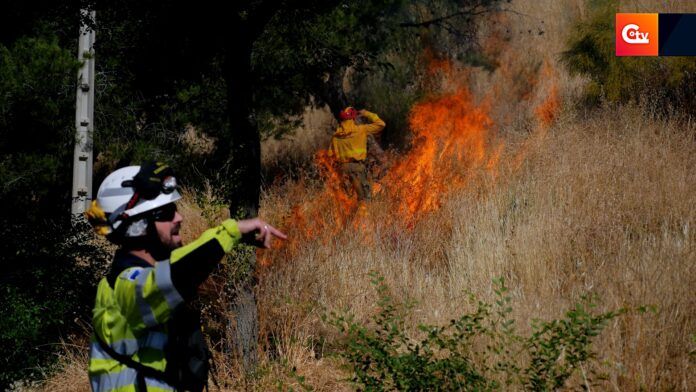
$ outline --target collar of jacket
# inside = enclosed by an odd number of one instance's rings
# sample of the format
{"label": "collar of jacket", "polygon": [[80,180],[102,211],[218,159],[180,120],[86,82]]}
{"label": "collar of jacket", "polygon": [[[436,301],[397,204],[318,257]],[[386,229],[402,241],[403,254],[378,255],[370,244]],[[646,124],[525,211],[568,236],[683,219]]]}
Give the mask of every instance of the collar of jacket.
{"label": "collar of jacket", "polygon": [[112,288],[114,287],[116,280],[120,273],[126,269],[133,267],[140,267],[144,268],[153,267],[147,261],[127,251],[119,249],[115,253],[113,262],[112,262],[110,270],[106,277],[109,284]]}

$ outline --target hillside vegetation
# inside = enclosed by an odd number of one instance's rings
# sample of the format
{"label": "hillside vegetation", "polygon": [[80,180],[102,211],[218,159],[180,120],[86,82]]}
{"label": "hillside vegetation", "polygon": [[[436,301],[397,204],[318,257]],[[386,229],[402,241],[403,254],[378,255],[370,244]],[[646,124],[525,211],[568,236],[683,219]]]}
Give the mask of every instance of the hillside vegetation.
{"label": "hillside vegetation", "polygon": [[[222,283],[239,269],[232,256],[201,291],[207,330],[217,361],[215,376],[221,390],[352,390],[365,388],[367,377],[359,378],[363,342],[340,326],[363,327],[367,334],[389,324],[409,341],[423,341],[429,330],[418,325],[445,326],[492,303],[492,316],[471,322],[474,329],[495,318],[496,301],[504,300],[504,320],[514,320],[515,335],[531,337],[540,321],[567,320],[574,327],[588,320],[576,305],[590,298],[597,308],[583,308],[598,318],[596,329],[570,331],[566,336],[586,338],[587,358],[575,363],[565,340],[552,363],[573,365],[561,384],[534,384],[514,370],[480,371],[504,389],[691,390],[696,386],[696,296],[696,132],[696,122],[679,106],[689,90],[657,101],[628,98],[623,91],[603,95],[613,81],[573,66],[574,54],[562,56],[595,19],[609,15],[579,1],[548,1],[535,2],[511,1],[512,12],[494,13],[477,30],[483,52],[496,62],[494,71],[424,52],[417,57],[424,93],[414,98],[402,121],[410,131],[403,147],[389,150],[385,167],[373,169],[376,180],[374,199],[360,205],[344,188],[321,152],[334,125],[321,108],[306,115],[303,131],[263,144],[265,168],[275,176],[263,189],[260,216],[284,229],[291,239],[259,254],[257,269],[262,364],[254,374],[244,374],[237,360],[226,353],[228,312]],[[65,343],[57,365],[36,388],[48,391],[87,391],[87,332]],[[187,241],[227,215],[226,204],[209,188],[186,192],[180,210],[185,217],[183,235]],[[505,356],[505,347],[518,347],[519,341],[486,335],[462,349],[472,368],[481,369]],[[522,369],[533,366],[533,350],[513,351],[511,362]],[[620,5],[623,11],[658,7],[650,2],[627,2]],[[499,353],[477,357],[492,344],[505,344]],[[360,88],[379,87],[386,82],[376,77]],[[448,346],[432,360],[452,355],[454,346]],[[398,344],[391,357],[409,351]],[[677,74],[694,63],[669,68]],[[668,102],[675,105],[667,111],[659,106]]]}

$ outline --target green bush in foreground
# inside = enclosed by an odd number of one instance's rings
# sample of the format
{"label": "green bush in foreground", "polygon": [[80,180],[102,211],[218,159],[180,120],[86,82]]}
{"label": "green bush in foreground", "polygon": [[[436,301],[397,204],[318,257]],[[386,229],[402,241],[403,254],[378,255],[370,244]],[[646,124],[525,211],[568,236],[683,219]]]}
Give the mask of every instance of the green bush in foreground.
{"label": "green bush in foreground", "polygon": [[[595,305],[586,297],[559,320],[533,322],[531,336],[522,336],[515,331],[515,322],[511,317],[510,298],[503,279],[495,280],[497,300],[492,304],[470,298],[476,305],[476,309],[443,326],[421,325],[417,328],[424,334],[420,339],[409,338],[404,329],[404,314],[412,305],[398,306],[388,294],[389,290],[381,277],[373,276],[379,295],[379,312],[372,327],[356,322],[352,316],[333,313],[326,320],[345,336],[345,342],[338,354],[348,362],[353,374],[351,380],[364,390],[467,390],[480,391],[516,388],[535,390],[551,390],[561,388],[581,365],[594,357],[591,347],[592,339],[597,336],[610,320],[621,314],[626,310],[597,313],[593,311]],[[592,382],[584,372],[584,383]]]}

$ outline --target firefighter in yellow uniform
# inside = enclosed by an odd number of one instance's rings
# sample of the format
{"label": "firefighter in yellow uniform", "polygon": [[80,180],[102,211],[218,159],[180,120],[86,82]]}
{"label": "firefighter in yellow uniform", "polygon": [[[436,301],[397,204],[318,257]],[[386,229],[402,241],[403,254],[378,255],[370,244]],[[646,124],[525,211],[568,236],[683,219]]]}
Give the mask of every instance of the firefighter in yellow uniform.
{"label": "firefighter in yellow uniform", "polygon": [[[386,124],[377,114],[364,110],[359,111],[349,106],[338,114],[341,122],[333,135],[331,142],[330,155],[336,158],[340,164],[342,172],[348,177],[353,188],[356,192],[359,200],[369,199],[371,195],[371,189],[365,162],[367,155],[367,143],[369,135],[378,135],[384,128]],[[368,124],[361,124],[357,122],[359,116],[367,120]]]}
{"label": "firefighter in yellow uniform", "polygon": [[172,169],[161,163],[150,163],[145,165],[125,167],[110,174],[100,186],[96,199],[86,214],[97,232],[119,246],[109,273],[99,282],[93,314],[94,332],[91,339],[89,373],[91,386],[94,391],[163,391],[184,390],[201,391],[207,383],[209,354],[200,327],[200,314],[187,305],[195,295],[197,287],[204,281],[224,255],[243,239],[262,247],[270,247],[272,237],[287,238],[284,234],[259,219],[234,221],[230,219],[206,231],[192,243],[183,247],[179,235],[182,219],[174,203],[181,198]]}

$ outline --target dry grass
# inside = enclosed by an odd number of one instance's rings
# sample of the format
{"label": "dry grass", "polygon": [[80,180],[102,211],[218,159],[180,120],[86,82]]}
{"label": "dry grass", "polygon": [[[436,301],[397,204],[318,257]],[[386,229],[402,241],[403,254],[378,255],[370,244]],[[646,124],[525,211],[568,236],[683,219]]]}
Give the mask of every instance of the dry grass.
{"label": "dry grass", "polygon": [[[512,289],[517,319],[523,324],[534,318],[556,318],[585,292],[598,293],[605,309],[655,304],[659,310],[656,314],[626,315],[610,325],[596,346],[611,378],[604,388],[661,390],[670,389],[687,390],[696,384],[689,352],[694,349],[691,337],[696,329],[694,285],[696,202],[693,192],[696,187],[696,128],[645,118],[639,108],[607,108],[589,117],[567,114],[549,132],[527,147],[526,159],[519,169],[504,163],[496,183],[482,182],[451,198],[445,207],[420,222],[412,231],[401,231],[378,200],[367,207],[372,221],[377,222],[372,235],[375,241],[366,247],[363,236],[349,228],[327,242],[320,236],[316,241],[302,244],[297,256],[263,271],[259,296],[266,333],[282,339],[280,345],[298,345],[275,352],[302,371],[313,372],[313,362],[288,352],[308,350],[302,342],[319,340],[319,336],[331,336],[319,320],[320,309],[347,310],[366,322],[375,312],[375,294],[369,283],[368,273],[373,270],[384,276],[398,299],[416,299],[415,322],[443,322],[463,312],[461,297],[468,290],[483,298],[491,298],[491,280],[498,276],[506,277]],[[265,209],[272,221],[282,220],[285,190],[278,190],[265,199]],[[299,197],[312,198],[311,191]],[[292,225],[286,229],[293,236]]]}
{"label": "dry grass", "polygon": [[[463,299],[469,291],[486,300],[493,297],[491,279],[505,276],[513,296],[514,314],[521,328],[534,318],[557,318],[586,292],[599,295],[602,309],[655,305],[656,313],[630,313],[612,321],[595,344],[600,359],[594,366],[610,376],[598,385],[599,390],[691,390],[696,388],[693,353],[696,330],[696,271],[696,125],[692,122],[655,119],[638,106],[605,107],[588,114],[570,107],[584,81],[567,76],[556,63],[571,22],[585,15],[584,1],[544,1],[534,2],[513,1],[510,8],[525,15],[505,14],[499,22],[515,34],[489,26],[480,31],[488,48],[500,57],[501,69],[491,74],[472,70],[469,83],[480,99],[488,99],[497,134],[504,146],[497,171],[472,175],[469,185],[446,197],[444,205],[408,228],[393,216],[398,208],[379,196],[366,205],[366,214],[357,215],[334,231],[313,233],[309,239],[265,252],[271,266],[259,268],[258,298],[263,352],[260,369],[253,377],[243,377],[235,361],[218,355],[217,379],[229,390],[301,389],[300,375],[306,384],[318,390],[352,390],[340,361],[332,356],[336,334],[321,321],[321,315],[330,310],[349,311],[359,320],[369,322],[376,311],[375,292],[367,275],[374,270],[384,277],[396,299],[417,301],[410,324],[444,322],[468,310]],[[282,226],[291,237],[306,238],[306,224],[293,219],[299,207],[315,204],[323,186],[313,178],[300,178],[265,189],[261,212],[263,217]],[[318,120],[292,141],[264,143],[264,164],[306,159],[326,144],[327,123]],[[183,236],[190,239],[226,215],[224,207],[209,192],[199,197],[203,210],[188,193],[181,208],[187,222]],[[87,385],[84,350],[61,358],[61,371],[47,381],[46,390],[76,390],[69,387]],[[533,116],[554,92],[564,109],[548,127],[538,123]],[[683,11],[681,2],[622,2],[621,11]],[[526,32],[543,27],[544,35]],[[328,209],[322,219],[331,220]]]}
{"label": "dry grass", "polygon": [[[259,305],[266,351],[258,377],[245,380],[231,361],[220,359],[217,379],[228,382],[226,390],[263,390],[301,386],[290,369],[305,377],[305,383],[319,390],[351,390],[350,384],[340,382],[346,375],[321,341],[331,341],[335,334],[320,321],[324,310],[347,310],[366,322],[375,312],[375,294],[367,274],[373,270],[384,276],[397,298],[417,300],[413,322],[442,322],[463,312],[461,296],[470,291],[483,298],[492,298],[491,278],[505,275],[512,290],[515,315],[521,325],[534,318],[556,318],[585,292],[598,293],[604,309],[653,304],[659,309],[655,314],[629,314],[614,321],[601,336],[596,346],[610,378],[600,389],[690,390],[696,383],[690,354],[696,324],[694,295],[696,252],[696,199],[692,190],[696,189],[696,127],[646,118],[639,107],[606,108],[590,115],[565,113],[552,129],[525,145],[527,157],[519,168],[504,156],[498,180],[484,179],[450,198],[445,207],[422,220],[410,232],[390,223],[390,211],[377,200],[367,206],[371,221],[378,222],[372,235],[378,241],[365,247],[364,238],[349,227],[327,243],[324,237],[302,244],[297,256],[260,271]],[[313,198],[312,187],[302,182],[271,190],[264,199],[263,213],[273,222],[282,221],[292,205]],[[45,391],[86,389],[85,351],[70,352],[61,358],[61,372],[48,381]],[[189,200],[182,208],[190,227],[205,228],[208,222]],[[508,146],[507,157],[515,156],[518,147]],[[289,226],[284,229],[292,236],[298,228]]]}
{"label": "dry grass", "polygon": [[675,0],[621,0],[619,6],[619,12],[634,13],[685,13],[694,12],[696,7],[692,2]]}
{"label": "dry grass", "polygon": [[39,391],[74,392],[91,391],[87,375],[87,370],[89,358],[89,340],[88,333],[85,329],[85,334],[81,336],[72,336],[69,341],[64,341],[60,342],[61,348],[57,355],[57,366],[53,369],[47,369],[48,374],[44,382],[34,385],[28,385],[12,389],[19,391],[30,391],[35,390]]}
{"label": "dry grass", "polygon": [[326,148],[335,129],[336,125],[335,119],[327,107],[319,108],[308,107],[303,114],[303,125],[281,139],[269,138],[261,143],[262,166],[267,170],[273,171],[278,170],[282,173],[291,172],[295,169],[306,166],[313,158],[318,149]]}
{"label": "dry grass", "polygon": [[66,344],[59,357],[58,376],[51,377],[47,381],[40,389],[44,391],[67,392],[87,392],[91,391],[87,376],[88,357],[89,351],[87,346],[76,346],[72,344]]}
{"label": "dry grass", "polygon": [[[594,113],[575,112],[568,107],[551,129],[535,122],[533,114],[555,91],[561,103],[573,102],[581,91],[583,79],[569,77],[557,64],[570,23],[585,14],[583,2],[513,2],[510,8],[525,15],[510,13],[499,16],[500,27],[483,27],[481,33],[486,47],[498,56],[501,66],[494,74],[472,70],[469,79],[478,97],[489,102],[498,133],[506,146],[496,180],[484,175],[450,199],[443,208],[420,221],[412,230],[405,230],[393,216],[396,207],[379,198],[368,204],[367,218],[357,217],[336,234],[316,233],[316,239],[295,245],[270,257],[276,264],[262,272],[259,297],[264,333],[279,342],[268,355],[286,360],[302,374],[317,374],[312,357],[324,358],[324,353],[308,348],[314,342],[333,339],[318,316],[328,310],[348,310],[367,323],[375,312],[375,295],[367,274],[374,270],[384,277],[398,299],[415,299],[420,305],[414,309],[414,322],[443,322],[463,312],[462,294],[470,291],[483,298],[492,298],[491,278],[504,276],[513,288],[515,313],[521,325],[535,318],[557,318],[586,292],[601,296],[603,310],[626,306],[657,305],[657,313],[626,315],[610,325],[597,344],[603,368],[610,376],[600,389],[688,390],[696,386],[691,355],[696,324],[693,289],[696,279],[692,266],[696,260],[694,225],[696,216],[695,129],[692,123],[653,119],[639,107],[604,108]],[[302,180],[268,190],[262,211],[273,222],[288,222],[286,229],[291,235],[302,235],[303,224],[288,219],[298,206],[312,205],[322,186]],[[622,4],[622,11],[633,11],[651,4]],[[674,5],[661,5],[657,11],[673,10]]]}

